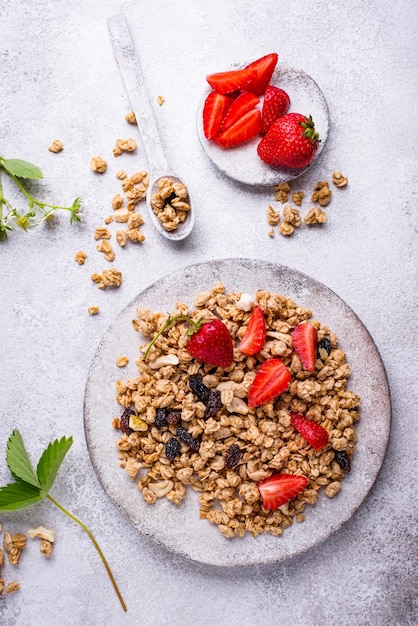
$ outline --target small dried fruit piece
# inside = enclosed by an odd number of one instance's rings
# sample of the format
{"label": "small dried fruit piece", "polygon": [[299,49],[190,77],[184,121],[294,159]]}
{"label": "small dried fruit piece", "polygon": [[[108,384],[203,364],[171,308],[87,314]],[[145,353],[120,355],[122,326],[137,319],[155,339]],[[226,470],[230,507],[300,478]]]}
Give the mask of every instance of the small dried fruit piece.
{"label": "small dried fruit piece", "polygon": [[166,420],[168,425],[178,425],[181,421],[181,411],[169,411],[167,415]]}
{"label": "small dried fruit piece", "polygon": [[331,349],[331,343],[330,338],[326,337],[324,338],[323,338],[318,341],[317,352],[317,356],[323,360],[324,360],[330,355]]}
{"label": "small dried fruit piece", "polygon": [[200,401],[206,404],[209,398],[210,393],[210,389],[204,384],[201,378],[192,375],[189,379],[189,386],[193,393],[197,396]]}
{"label": "small dried fruit piece", "polygon": [[191,436],[185,428],[180,427],[176,429],[176,434],[181,441],[190,447],[192,451],[196,452],[199,450],[200,446],[200,441]]}
{"label": "small dried fruit piece", "polygon": [[206,403],[206,408],[204,418],[207,419],[214,417],[218,411],[222,408],[221,392],[217,390],[210,392],[208,399]]}
{"label": "small dried fruit piece", "polygon": [[241,459],[243,454],[238,444],[232,444],[228,450],[226,455],[225,462],[225,469],[231,469],[237,465]]}
{"label": "small dried fruit piece", "polygon": [[350,459],[345,451],[338,451],[334,450],[334,458],[335,460],[341,468],[342,469],[347,472],[350,472],[351,468],[351,464]]}
{"label": "small dried fruit piece", "polygon": [[167,414],[168,412],[166,408],[160,408],[162,407],[156,409],[155,423],[156,427],[160,429],[166,427],[167,425]]}
{"label": "small dried fruit piece", "polygon": [[178,455],[180,451],[180,447],[181,447],[179,442],[176,438],[172,437],[167,442],[165,446],[165,453],[167,458],[171,461]]}
{"label": "small dried fruit piece", "polygon": [[149,428],[146,422],[137,415],[134,413],[130,415],[129,422],[129,427],[134,431],[141,431],[139,432],[145,431]]}
{"label": "small dried fruit piece", "polygon": [[133,431],[133,430],[129,425],[130,417],[136,413],[131,409],[127,407],[123,412],[120,418],[120,427],[123,433],[127,435],[130,435]]}

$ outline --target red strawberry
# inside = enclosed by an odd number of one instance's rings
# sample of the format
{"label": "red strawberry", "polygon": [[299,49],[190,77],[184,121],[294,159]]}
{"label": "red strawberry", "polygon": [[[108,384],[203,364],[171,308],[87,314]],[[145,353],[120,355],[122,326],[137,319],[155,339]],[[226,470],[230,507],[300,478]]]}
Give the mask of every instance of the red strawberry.
{"label": "red strawberry", "polygon": [[251,109],[235,122],[235,124],[219,135],[216,140],[219,145],[226,148],[233,147],[246,142],[252,139],[259,134],[261,127],[261,112],[257,109]]}
{"label": "red strawberry", "polygon": [[221,126],[221,132],[225,131],[232,126],[247,112],[255,107],[260,102],[258,97],[251,93],[246,91],[239,95],[232,103],[228,110],[226,115],[223,120]]}
{"label": "red strawberry", "polygon": [[287,113],[276,120],[267,133],[260,142],[257,149],[259,157],[271,167],[282,167],[299,169],[307,166],[313,161],[318,147],[319,136],[315,129],[312,119],[298,113]]}
{"label": "red strawberry", "polygon": [[287,389],[291,380],[291,375],[289,370],[279,358],[270,358],[263,363],[257,373],[250,388],[248,398],[248,406],[255,407],[268,402]]}
{"label": "red strawberry", "polygon": [[308,484],[308,479],[304,476],[285,474],[274,474],[258,483],[258,487],[262,497],[263,505],[264,509],[269,510],[274,510],[296,497],[299,493],[303,491]]}
{"label": "red strawberry", "polygon": [[281,116],[286,114],[290,105],[290,99],[288,94],[283,90],[272,85],[268,85],[265,91],[262,109],[262,125],[261,134],[265,135],[274,122]]}
{"label": "red strawberry", "polygon": [[256,75],[247,87],[247,89],[257,95],[263,94],[272,76],[274,70],[278,61],[278,57],[277,53],[271,53],[249,64],[245,69],[256,70]]}
{"label": "red strawberry", "polygon": [[264,345],[266,340],[266,325],[263,311],[259,306],[255,306],[250,317],[246,330],[238,348],[243,354],[254,355],[259,352]]}
{"label": "red strawberry", "polygon": [[237,90],[244,91],[249,83],[256,79],[257,73],[255,69],[241,69],[215,73],[210,74],[206,76],[206,80],[215,91],[221,94],[229,94]]}
{"label": "red strawberry", "polygon": [[322,426],[300,414],[291,412],[291,422],[296,429],[302,436],[314,449],[319,450],[328,444],[329,438],[328,433]]}
{"label": "red strawberry", "polygon": [[213,90],[206,98],[203,109],[203,126],[205,137],[210,140],[214,139],[219,134],[220,126],[232,102],[231,98],[225,95],[219,94]]}
{"label": "red strawberry", "polygon": [[315,364],[317,349],[317,345],[318,341],[316,328],[311,323],[304,323],[297,326],[294,330],[292,336],[292,340],[293,346],[301,361],[303,366],[308,370],[312,372],[315,368]]}
{"label": "red strawberry", "polygon": [[186,348],[190,355],[199,360],[211,365],[225,368],[232,364],[233,358],[233,346],[231,337],[227,327],[222,321],[215,319],[208,322],[197,324],[198,328],[196,327],[188,332],[191,336],[186,346]]}

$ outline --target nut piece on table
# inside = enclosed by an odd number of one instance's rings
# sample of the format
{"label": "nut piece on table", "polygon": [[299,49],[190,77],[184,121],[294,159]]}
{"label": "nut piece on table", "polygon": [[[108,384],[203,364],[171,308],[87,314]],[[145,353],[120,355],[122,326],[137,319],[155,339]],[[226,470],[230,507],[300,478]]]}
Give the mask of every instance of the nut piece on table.
{"label": "nut piece on table", "polygon": [[132,111],[130,111],[125,117],[125,119],[128,123],[136,125],[137,123],[136,117],[134,112]]}
{"label": "nut piece on table", "polygon": [[332,183],[338,187],[343,187],[347,185],[348,183],[348,178],[343,175],[340,171],[334,171],[332,175]]}
{"label": "nut piece on table", "polygon": [[280,183],[274,187],[276,193],[275,194],[275,200],[280,202],[283,204],[288,201],[289,195],[289,193],[291,189],[289,183]]}
{"label": "nut piece on table", "polygon": [[10,594],[15,592],[19,590],[20,588],[20,587],[19,583],[13,581],[13,582],[8,583],[5,589],[6,594]]}
{"label": "nut piece on table", "polygon": [[19,564],[21,554],[23,550],[26,546],[26,535],[22,533],[19,533],[11,535],[7,530],[4,534],[3,545],[8,557],[9,563],[17,567]]}
{"label": "nut piece on table", "polygon": [[86,257],[87,259],[87,254],[83,251],[79,250],[81,251],[77,251],[74,256],[74,260],[80,265],[84,265],[85,261]]}
{"label": "nut piece on table", "polygon": [[48,149],[50,152],[57,153],[61,152],[63,149],[63,145],[60,140],[57,139],[53,141],[53,142],[49,147]]}
{"label": "nut piece on table", "polygon": [[96,172],[99,173],[103,173],[105,172],[107,168],[107,164],[105,160],[103,158],[99,156],[94,156],[90,161],[90,166],[91,170]]}
{"label": "nut piece on table", "polygon": [[53,545],[55,541],[55,534],[53,530],[49,530],[42,526],[37,527],[39,528],[29,530],[29,535],[31,539],[37,538],[41,538],[40,547],[40,551],[46,558],[50,558],[53,550]]}
{"label": "nut piece on table", "polygon": [[328,182],[324,181],[318,181],[318,182],[311,196],[311,200],[314,202],[318,202],[321,207],[327,206],[331,200],[332,192],[329,188]]}
{"label": "nut piece on table", "polygon": [[275,210],[271,205],[268,205],[266,213],[267,217],[267,220],[270,225],[274,226],[278,224],[280,220],[280,212]]}
{"label": "nut piece on table", "polygon": [[290,222],[284,221],[280,224],[279,228],[279,232],[283,235],[288,236],[292,235],[294,231],[294,227]]}
{"label": "nut piece on table", "polygon": [[309,210],[304,219],[304,222],[309,225],[317,224],[321,224],[326,222],[326,213],[319,207],[314,207]]}
{"label": "nut piece on table", "polygon": [[303,199],[304,195],[305,195],[303,191],[297,191],[292,194],[292,200],[297,206],[301,206],[302,204]]}
{"label": "nut piece on table", "polygon": [[284,220],[289,223],[295,227],[299,227],[301,223],[301,218],[298,209],[294,208],[289,205],[285,205],[284,209],[283,207],[283,212]]}

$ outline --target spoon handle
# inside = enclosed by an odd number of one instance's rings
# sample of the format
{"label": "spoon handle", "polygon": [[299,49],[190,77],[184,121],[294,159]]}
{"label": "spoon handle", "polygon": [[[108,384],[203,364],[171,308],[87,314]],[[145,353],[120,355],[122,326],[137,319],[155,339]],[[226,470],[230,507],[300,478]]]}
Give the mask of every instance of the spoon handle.
{"label": "spoon handle", "polygon": [[163,150],[140,66],[124,14],[120,13],[111,17],[106,20],[111,37],[114,51],[132,108],[135,114],[138,126],[148,158],[149,166],[153,176],[169,172],[168,163]]}

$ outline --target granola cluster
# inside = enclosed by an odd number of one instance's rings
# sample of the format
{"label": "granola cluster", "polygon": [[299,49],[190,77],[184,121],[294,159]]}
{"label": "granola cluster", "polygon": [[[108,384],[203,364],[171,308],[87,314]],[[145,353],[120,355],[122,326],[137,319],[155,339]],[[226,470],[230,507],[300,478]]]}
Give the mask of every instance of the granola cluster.
{"label": "granola cluster", "polygon": [[[227,368],[213,367],[193,359],[186,349],[188,324],[180,321],[160,335],[150,350],[147,361],[142,356],[137,361],[139,372],[136,378],[116,383],[117,401],[124,409],[122,416],[113,420],[113,426],[123,432],[116,443],[121,466],[136,484],[149,505],[162,496],[178,506],[185,497],[188,486],[200,493],[200,517],[211,521],[228,538],[249,532],[254,536],[268,532],[278,536],[295,521],[303,521],[306,504],[315,504],[321,487],[330,499],[339,492],[344,474],[349,469],[356,442],[355,424],[359,418],[359,396],[346,389],[350,371],[343,350],[339,349],[336,335],[318,321],[309,320],[317,329],[319,342],[315,370],[312,374],[304,368],[292,345],[292,331],[299,324],[311,318],[311,312],[283,295],[261,290],[257,292],[254,301],[249,295],[238,292],[227,294],[223,283],[216,283],[212,289],[198,294],[192,310],[185,303],[178,303],[171,316],[186,314],[195,320],[221,318],[228,328],[236,347],[243,336],[255,303],[263,309],[267,326],[267,341],[259,354],[248,357],[235,348],[233,364]],[[292,381],[287,391],[268,403],[254,408],[248,407],[248,393],[260,364],[269,357],[279,357],[291,371]],[[257,483],[273,474],[280,472],[307,476],[309,484],[299,496],[273,511],[264,510]],[[313,449],[291,424],[290,411],[301,413],[326,429],[329,435],[329,444],[320,450]],[[133,320],[133,327],[148,339],[154,337],[168,319],[168,314],[138,308],[138,319]],[[196,395],[196,386],[203,385],[216,400],[210,410]]]}
{"label": "granola cluster", "polygon": [[[278,226],[278,232],[285,236],[289,236],[293,234],[294,230],[302,224],[302,220],[298,207],[301,207],[305,196],[305,192],[300,190],[293,192],[289,183],[285,182],[275,186],[275,193],[274,200],[284,205],[283,210],[283,220],[280,222],[280,211],[269,205],[266,212],[267,220],[271,226]],[[325,223],[327,219],[326,212],[322,209],[331,203],[332,193],[328,181],[318,181],[313,190],[310,197],[311,201],[317,204],[307,211],[303,219],[304,223],[310,226]],[[345,187],[348,183],[348,179],[339,171],[334,171],[332,175],[332,182],[338,188]],[[273,238],[275,235],[275,229],[271,228],[268,232],[269,236]],[[290,197],[293,202],[296,206],[294,207],[287,203]]]}
{"label": "granola cluster", "polygon": [[153,210],[164,229],[168,232],[176,230],[180,224],[185,221],[190,210],[188,191],[185,185],[170,178],[163,177],[158,180],[158,190],[151,195],[150,203]]}

